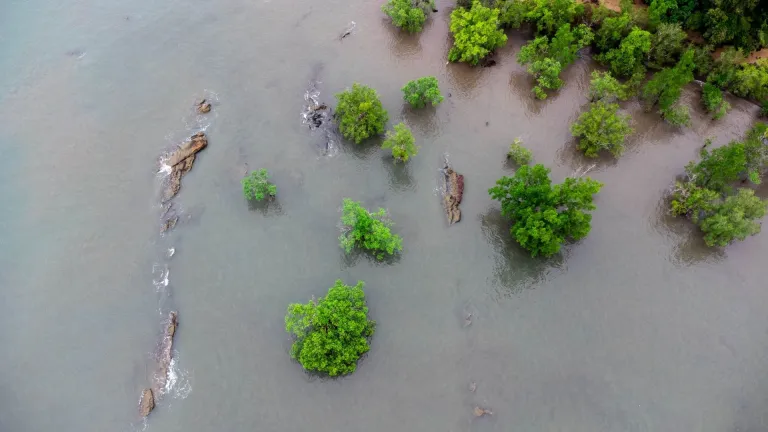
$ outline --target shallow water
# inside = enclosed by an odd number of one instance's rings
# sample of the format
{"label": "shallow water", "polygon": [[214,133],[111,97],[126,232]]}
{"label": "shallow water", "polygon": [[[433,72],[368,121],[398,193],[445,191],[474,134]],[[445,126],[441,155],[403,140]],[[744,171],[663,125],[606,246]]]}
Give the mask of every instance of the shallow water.
{"label": "shallow water", "polygon": [[[0,151],[0,202],[0,293],[0,431],[177,431],[240,430],[279,431],[467,431],[550,430],[555,431],[766,430],[768,330],[767,235],[758,235],[724,250],[707,249],[689,224],[665,215],[663,194],[708,136],[720,144],[741,136],[755,120],[757,108],[739,99],[725,120],[711,123],[699,109],[695,85],[685,93],[694,113],[693,128],[677,132],[635,103],[626,103],[637,130],[621,160],[587,160],[577,154],[568,127],[585,105],[591,62],[585,57],[565,72],[566,87],[542,103],[531,98],[531,81],[513,57],[526,37],[512,33],[494,68],[476,69],[447,63],[449,1],[438,2],[439,11],[419,36],[401,35],[386,22],[376,2],[180,1],[104,2],[49,0],[36,3],[12,1],[0,8]],[[519,136],[557,180],[597,163],[588,175],[604,182],[590,236],[550,259],[530,259],[508,236],[508,226],[486,192],[500,176],[514,172],[503,159],[510,141]],[[331,381],[309,377],[288,356],[290,341],[282,328],[286,304],[322,295],[336,278],[365,281],[369,305],[378,325],[371,351],[353,376]],[[304,93],[318,79],[321,101],[334,105],[332,95],[357,80],[378,89],[392,124],[402,119],[412,127],[422,152],[406,166],[394,165],[375,140],[358,147],[342,142],[329,157],[319,149],[324,137],[301,123]],[[159,237],[157,157],[196,127],[189,117],[194,100],[208,92],[219,96],[207,131],[210,140],[176,199],[185,216],[168,236]],[[337,244],[339,209],[343,196],[388,209],[406,248],[398,261],[388,264],[345,258]],[[161,400],[145,426],[136,416],[137,399],[153,373],[153,356],[167,309],[178,309],[180,325],[175,342],[177,387]],[[462,222],[448,228],[435,190],[444,153],[466,180]],[[267,209],[248,208],[238,185],[245,165],[269,168],[279,189],[279,200]],[[400,89],[409,79],[436,74],[446,99],[438,108],[414,112],[403,106]],[[156,288],[157,267],[168,264],[168,287]],[[474,420],[473,407],[491,408],[495,415]],[[357,24],[351,36],[337,39],[351,20]],[[473,313],[473,325],[463,328],[463,313]]]}

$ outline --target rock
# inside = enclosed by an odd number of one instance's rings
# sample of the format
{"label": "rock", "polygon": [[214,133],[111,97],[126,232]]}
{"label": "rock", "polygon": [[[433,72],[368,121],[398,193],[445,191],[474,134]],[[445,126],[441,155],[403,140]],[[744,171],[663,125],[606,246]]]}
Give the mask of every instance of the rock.
{"label": "rock", "polygon": [[203,114],[209,113],[211,110],[211,104],[205,99],[204,99],[197,104],[197,112]]}
{"label": "rock", "polygon": [[475,407],[473,411],[474,416],[477,417],[481,417],[487,414],[488,415],[492,415],[493,413],[489,410],[484,409],[479,407]]}
{"label": "rock", "polygon": [[141,417],[147,417],[154,408],[155,407],[154,396],[151,388],[145,388],[142,393],[139,406],[139,413]]}
{"label": "rock", "polygon": [[167,179],[166,186],[163,196],[163,202],[167,202],[177,194],[181,186],[181,179],[186,173],[190,171],[194,163],[196,154],[207,146],[208,142],[206,135],[202,132],[198,132],[187,141],[178,147],[179,148],[169,155],[167,163],[171,168],[171,172]]}
{"label": "rock", "polygon": [[461,212],[459,208],[463,195],[464,183],[464,177],[453,170],[450,166],[446,165],[444,169],[444,174],[446,183],[445,190],[445,195],[443,201],[447,216],[449,225],[461,221]]}
{"label": "rock", "polygon": [[156,388],[159,394],[163,392],[167,383],[169,370],[172,358],[173,340],[178,323],[178,313],[172,310],[169,315],[164,334],[160,347],[160,351],[158,360],[159,364],[159,368],[157,376]]}
{"label": "rock", "polygon": [[161,226],[161,233],[164,233],[173,229],[178,221],[178,216],[174,216],[170,218],[165,220],[163,224]]}

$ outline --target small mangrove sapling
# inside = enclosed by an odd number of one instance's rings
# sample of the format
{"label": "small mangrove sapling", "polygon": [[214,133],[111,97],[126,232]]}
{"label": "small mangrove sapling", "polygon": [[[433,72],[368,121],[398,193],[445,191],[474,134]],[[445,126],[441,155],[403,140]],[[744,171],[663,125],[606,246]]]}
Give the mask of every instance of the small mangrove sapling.
{"label": "small mangrove sapling", "polygon": [[268,180],[268,173],[266,169],[261,169],[252,172],[242,180],[243,193],[246,199],[260,201],[267,197],[272,198],[276,197],[277,187]]}

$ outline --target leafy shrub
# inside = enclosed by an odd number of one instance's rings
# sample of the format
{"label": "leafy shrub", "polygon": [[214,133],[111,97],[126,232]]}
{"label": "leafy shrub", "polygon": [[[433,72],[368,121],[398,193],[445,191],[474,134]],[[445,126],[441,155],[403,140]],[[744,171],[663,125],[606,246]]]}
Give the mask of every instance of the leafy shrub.
{"label": "leafy shrub", "polygon": [[290,353],[306,370],[319,372],[334,376],[351,373],[356,370],[357,362],[362,355],[369,351],[369,340],[375,331],[375,322],[369,319],[363,288],[364,284],[361,280],[354,286],[345,285],[342,280],[337,280],[325,297],[310,301],[306,304],[289,304],[285,320],[286,331],[295,337]]}
{"label": "leafy shrub", "polygon": [[672,68],[667,68],[655,74],[651,80],[645,85],[642,91],[643,98],[647,100],[650,105],[658,104],[661,111],[663,112],[667,111],[679,100],[684,86],[693,80],[693,51],[688,50],[681,58],[677,65]]}
{"label": "leafy shrub", "polygon": [[714,119],[720,119],[725,115],[730,108],[730,104],[724,99],[722,91],[714,85],[707,83],[703,84],[702,98],[705,106],[708,112],[712,113]]}
{"label": "leafy shrub", "polygon": [[715,205],[712,214],[704,217],[700,222],[700,228],[704,234],[705,243],[709,246],[725,246],[736,240],[743,240],[747,237],[759,233],[762,226],[754,220],[762,218],[765,214],[768,203],[754,195],[754,191],[750,189],[740,188],[736,195],[729,196],[721,203]]}
{"label": "leafy shrub", "polygon": [[510,146],[509,150],[507,154],[507,158],[512,160],[516,164],[520,166],[524,165],[528,165],[532,159],[532,152],[528,149],[522,145],[522,142],[520,138],[516,138]]}
{"label": "leafy shrub", "polygon": [[761,105],[761,110],[760,112],[763,117],[768,117],[768,99],[764,100]]}
{"label": "leafy shrub", "polygon": [[737,50],[731,46],[723,51],[714,63],[712,70],[707,77],[707,81],[721,88],[727,88],[734,82],[739,69],[739,65],[743,62],[745,58],[741,50]]}
{"label": "leafy shrub", "polygon": [[366,86],[354,83],[352,89],[348,89],[336,95],[338,102],[335,115],[339,121],[339,129],[344,137],[353,141],[358,144],[369,137],[383,133],[385,125],[388,120],[388,114],[383,107],[375,90]]}
{"label": "leafy shrub", "polygon": [[418,153],[418,148],[415,144],[415,139],[410,129],[402,122],[394,126],[394,133],[391,131],[387,131],[385,140],[382,145],[382,149],[391,149],[393,157],[397,160],[405,162]]}
{"label": "leafy shrub", "polygon": [[721,193],[729,192],[730,188],[729,185],[739,178],[740,174],[744,173],[747,169],[747,156],[743,143],[734,141],[726,145],[715,149],[710,152],[706,147],[700,153],[701,159],[698,163],[690,162],[686,167],[686,173],[691,182],[697,186],[715,191]]}
{"label": "leafy shrub", "polygon": [[760,59],[754,64],[744,64],[741,69],[736,71],[734,82],[731,88],[732,92],[739,96],[756,100],[763,100],[768,98],[768,59]]}
{"label": "leafy shrub", "polygon": [[416,0],[415,5],[413,0],[389,0],[386,4],[382,6],[382,11],[391,18],[393,25],[412,33],[421,31],[427,16],[434,8],[434,0],[426,1]]}
{"label": "leafy shrub", "polygon": [[591,229],[591,215],[586,212],[595,209],[592,196],[600,191],[602,184],[589,178],[566,178],[562,184],[552,185],[549,176],[550,171],[540,163],[532,167],[525,165],[520,167],[512,177],[502,177],[488,192],[493,199],[500,201],[502,214],[512,221],[511,235],[519,244],[530,252],[534,257],[539,255],[548,256],[558,253],[564,241],[583,239]]}
{"label": "leafy shrub", "polygon": [[430,102],[434,107],[444,100],[440,92],[437,79],[433,76],[427,76],[418,79],[409,81],[402,89],[404,95],[404,99],[412,106],[416,108],[421,108]]}
{"label": "leafy shrub", "polygon": [[751,51],[766,45],[768,38],[768,8],[764,1],[748,0],[714,0],[701,3],[706,6],[702,8],[704,36],[709,42],[715,45],[722,45],[730,43],[739,48]]}
{"label": "leafy shrub", "polygon": [[690,181],[684,182],[677,182],[672,196],[671,205],[671,213],[676,216],[687,216],[691,218],[694,223],[698,223],[701,218],[706,214],[712,211],[714,205],[720,197],[719,193],[715,191],[697,186],[694,182]]}
{"label": "leafy shrub", "polygon": [[659,113],[665,121],[671,125],[676,126],[690,126],[691,120],[689,110],[687,106],[678,104],[670,107],[666,109],[660,110]]}
{"label": "leafy shrub", "polygon": [[557,90],[563,85],[563,81],[558,77],[563,68],[575,61],[578,50],[590,43],[593,37],[591,30],[586,26],[582,24],[572,31],[569,24],[564,24],[551,40],[546,36],[539,37],[523,46],[517,56],[518,62],[522,65],[528,65],[528,72],[536,78],[538,84],[532,89],[538,99],[545,99],[547,95],[545,90]]}
{"label": "leafy shrub", "polygon": [[475,0],[469,10],[460,7],[451,12],[450,30],[454,37],[454,44],[448,55],[448,59],[454,62],[458,61],[465,62],[475,65],[493,51],[506,43],[507,37],[499,27],[499,10],[483,6],[479,1]]}
{"label": "leafy shrub", "polygon": [[259,169],[261,170],[251,172],[250,175],[245,177],[242,181],[243,193],[246,199],[260,201],[267,197],[271,198],[276,196],[277,189],[276,186],[268,181],[268,173],[266,169]]}
{"label": "leafy shrub", "polygon": [[683,50],[683,42],[687,36],[680,24],[661,23],[658,27],[657,31],[652,37],[651,49],[649,53],[649,66],[658,69],[675,62],[677,58]]}
{"label": "leafy shrub", "polygon": [[618,47],[610,50],[598,57],[599,60],[607,64],[614,75],[628,77],[639,71],[644,71],[644,60],[651,47],[651,34],[648,32],[635,27],[631,31],[627,37],[622,40]]}
{"label": "leafy shrub", "polygon": [[563,25],[573,23],[576,18],[584,14],[584,6],[580,3],[573,0],[531,0],[530,8],[526,15],[526,20],[535,23],[539,34],[554,35]]}
{"label": "leafy shrub", "polygon": [[622,84],[612,76],[609,72],[593,71],[591,75],[592,78],[590,82],[590,100],[594,102],[600,100],[607,102],[611,102],[617,99],[620,100],[624,100],[628,99],[630,92],[627,85]]}
{"label": "leafy shrub", "polygon": [[624,149],[624,142],[627,136],[634,131],[629,124],[630,116],[616,114],[619,108],[617,104],[598,101],[590,105],[590,109],[582,114],[576,122],[572,124],[571,129],[573,135],[580,138],[578,147],[587,157],[596,157],[601,150],[607,150],[616,157],[620,156]]}
{"label": "leafy shrub", "polygon": [[531,2],[528,0],[501,0],[496,3],[495,7],[499,9],[500,13],[499,19],[502,27],[506,28],[519,29],[526,18],[526,14],[530,11]]}
{"label": "leafy shrub", "polygon": [[618,16],[605,18],[596,33],[595,39],[596,45],[600,51],[607,51],[618,47],[623,39],[629,34],[632,29],[632,20],[630,14],[622,14]]}
{"label": "leafy shrub", "polygon": [[706,77],[712,70],[714,66],[714,61],[712,57],[713,48],[709,45],[702,46],[698,46],[691,44],[688,48],[694,50],[694,62],[695,66],[694,71],[695,75],[699,77]]}
{"label": "leafy shrub", "polygon": [[358,202],[345,198],[343,202],[343,212],[341,220],[342,224],[345,228],[345,232],[339,237],[340,245],[348,254],[355,246],[369,251],[375,255],[377,259],[383,259],[385,254],[392,255],[402,250],[402,240],[400,236],[391,233],[390,227],[394,225],[387,217],[386,210],[380,209],[374,213],[368,211]]}

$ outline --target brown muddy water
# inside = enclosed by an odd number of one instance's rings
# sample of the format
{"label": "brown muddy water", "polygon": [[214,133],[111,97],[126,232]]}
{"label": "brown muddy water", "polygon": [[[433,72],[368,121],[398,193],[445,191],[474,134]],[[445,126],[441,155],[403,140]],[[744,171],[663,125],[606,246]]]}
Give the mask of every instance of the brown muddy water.
{"label": "brown muddy water", "polygon": [[[724,250],[706,249],[690,224],[665,216],[663,194],[710,135],[719,145],[742,135],[756,119],[756,107],[739,99],[725,120],[711,123],[698,108],[697,88],[691,85],[684,97],[694,108],[694,127],[677,132],[633,102],[626,104],[637,129],[622,159],[585,160],[577,154],[568,127],[584,107],[591,64],[585,57],[565,72],[566,87],[542,103],[531,98],[531,81],[513,58],[526,37],[513,34],[494,68],[476,69],[447,63],[449,0],[443,1],[421,35],[403,36],[385,21],[378,2],[243,0],[179,1],[9,0],[0,5],[0,201],[0,365],[0,430],[5,431],[338,431],[766,431],[768,401],[768,235],[762,234]],[[509,143],[518,135],[557,180],[596,163],[589,175],[604,182],[590,236],[549,260],[530,259],[508,236],[508,227],[486,192],[500,176],[513,173],[504,158]],[[369,304],[378,325],[371,349],[353,376],[332,380],[312,378],[289,358],[283,318],[287,304],[323,294],[336,278],[365,281]],[[319,80],[320,100],[334,104],[333,94],[358,81],[377,88],[393,123],[402,120],[412,126],[422,152],[407,165],[394,165],[375,139],[359,147],[341,141],[328,156],[321,151],[323,137],[301,123],[303,95],[312,80]],[[344,257],[337,243],[339,208],[344,196],[389,209],[406,247],[399,260],[385,265]],[[176,201],[186,216],[167,237],[159,237],[157,156],[202,125],[211,143],[199,156]],[[137,417],[138,398],[152,373],[152,356],[162,332],[161,319],[170,308],[180,311],[174,350],[176,379],[145,425]],[[448,228],[436,191],[443,154],[466,179],[462,222]],[[244,165],[269,168],[279,189],[279,200],[268,208],[250,208],[242,198],[239,181]],[[437,75],[446,99],[439,107],[416,112],[404,107],[400,89],[410,78]],[[196,97],[217,95],[212,117],[199,125],[190,114]],[[474,419],[474,406],[492,409],[493,416]],[[342,42],[337,38],[351,20],[358,25]],[[473,325],[463,328],[465,312],[474,314]],[[168,264],[168,287],[161,283]]]}

